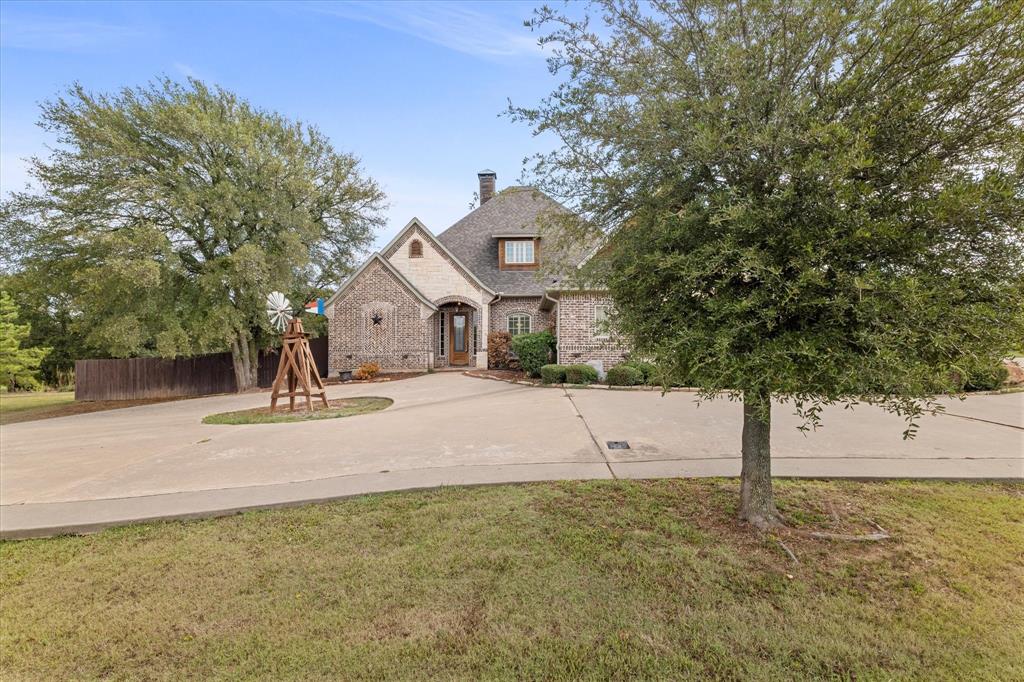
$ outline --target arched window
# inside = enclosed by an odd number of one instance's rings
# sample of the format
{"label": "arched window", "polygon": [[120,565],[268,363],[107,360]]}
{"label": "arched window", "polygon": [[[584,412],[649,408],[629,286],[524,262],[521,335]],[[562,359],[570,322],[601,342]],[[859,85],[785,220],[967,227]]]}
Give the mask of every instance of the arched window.
{"label": "arched window", "polygon": [[409,257],[414,258],[423,257],[423,246],[421,240],[415,239],[410,242],[409,249]]}
{"label": "arched window", "polygon": [[526,334],[531,332],[531,319],[530,315],[523,313],[512,313],[507,318],[507,330],[512,337],[520,334]]}

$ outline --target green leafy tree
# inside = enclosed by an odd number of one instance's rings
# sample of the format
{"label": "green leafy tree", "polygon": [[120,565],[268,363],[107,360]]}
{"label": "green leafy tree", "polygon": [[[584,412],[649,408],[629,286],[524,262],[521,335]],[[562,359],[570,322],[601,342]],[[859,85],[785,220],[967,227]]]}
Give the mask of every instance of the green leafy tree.
{"label": "green leafy tree", "polygon": [[0,291],[0,379],[9,391],[17,388],[30,389],[39,388],[38,372],[40,364],[50,349],[33,347],[25,348],[21,346],[27,340],[30,334],[30,326],[18,324],[18,313],[14,301],[6,291]]}
{"label": "green leafy tree", "polygon": [[51,350],[44,358],[40,366],[40,380],[47,385],[65,387],[73,384],[75,359],[92,357],[100,354],[98,350],[88,347],[78,329],[74,304],[62,287],[53,287],[48,277],[43,277],[43,273],[33,269],[26,269],[9,276],[0,276],[0,286],[9,293],[18,311],[19,320],[30,326],[31,332],[22,345],[29,347],[47,347]]}
{"label": "green leafy tree", "polygon": [[959,390],[960,368],[991,361],[1024,337],[1024,19],[1022,1],[907,0],[835,3],[830,0],[654,1],[609,0],[597,3],[598,25],[544,7],[531,22],[554,53],[549,66],[564,82],[536,108],[510,108],[510,115],[565,143],[533,166],[538,185],[576,206],[584,220],[561,226],[577,240],[596,230],[605,241],[600,257],[591,260],[589,277],[603,279],[617,303],[616,326],[640,356],[650,356],[673,378],[701,387],[704,398],[724,394],[743,400],[741,518],[763,528],[781,523],[771,491],[770,418],[772,399],[793,402],[806,428],[816,426],[823,405],[870,402],[907,417],[909,437],[933,395]]}
{"label": "green leafy tree", "polygon": [[47,296],[66,302],[83,346],[116,356],[145,355],[170,356],[231,349],[240,391],[255,385],[259,344],[275,339],[264,312],[265,297],[271,290],[285,291],[298,306],[347,274],[382,222],[383,193],[375,182],[363,175],[356,157],[338,152],[318,129],[254,107],[229,92],[191,79],[186,86],[164,80],[143,88],[125,89],[113,95],[95,95],[76,84],[65,95],[42,105],[41,126],[56,135],[58,144],[47,159],[31,159],[31,173],[38,184],[37,191],[14,194],[0,210],[6,270],[30,275]]}

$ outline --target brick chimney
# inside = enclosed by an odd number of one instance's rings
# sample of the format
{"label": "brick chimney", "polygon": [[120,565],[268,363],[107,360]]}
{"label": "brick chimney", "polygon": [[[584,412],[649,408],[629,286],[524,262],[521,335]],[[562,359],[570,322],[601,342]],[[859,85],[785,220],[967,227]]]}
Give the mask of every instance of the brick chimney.
{"label": "brick chimney", "polygon": [[496,177],[496,172],[488,169],[478,172],[479,186],[479,200],[481,206],[493,197],[495,193]]}

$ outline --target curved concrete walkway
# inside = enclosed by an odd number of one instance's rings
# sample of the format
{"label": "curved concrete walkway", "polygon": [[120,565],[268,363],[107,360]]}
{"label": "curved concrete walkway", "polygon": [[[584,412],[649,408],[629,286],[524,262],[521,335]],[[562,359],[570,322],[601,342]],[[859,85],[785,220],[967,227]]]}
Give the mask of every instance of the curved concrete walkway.
{"label": "curved concrete walkway", "polygon": [[[26,537],[86,531],[136,520],[203,516],[373,492],[442,486],[564,479],[735,476],[739,471],[741,405],[722,400],[696,405],[692,393],[539,388],[440,373],[391,383],[330,387],[330,398],[370,395],[390,396],[396,403],[385,411],[357,417],[293,424],[233,426],[201,424],[206,414],[263,405],[269,399],[265,393],[188,400],[4,426],[0,439],[0,537]],[[805,436],[795,429],[796,420],[784,405],[773,416],[773,471],[778,476],[1024,479],[1024,393],[978,396],[948,403],[948,414],[923,418],[920,434],[914,441],[902,441],[903,420],[870,407],[825,411],[823,429]],[[629,450],[609,450],[606,441],[629,441]]]}

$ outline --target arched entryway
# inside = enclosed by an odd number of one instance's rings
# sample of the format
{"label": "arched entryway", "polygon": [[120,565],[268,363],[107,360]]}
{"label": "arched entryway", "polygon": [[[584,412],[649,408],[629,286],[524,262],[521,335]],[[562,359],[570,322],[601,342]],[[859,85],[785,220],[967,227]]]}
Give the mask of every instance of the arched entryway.
{"label": "arched entryway", "polygon": [[441,299],[437,304],[439,309],[435,315],[435,367],[471,367],[476,365],[476,354],[479,342],[479,315],[477,309],[465,299],[450,297],[456,300]]}

